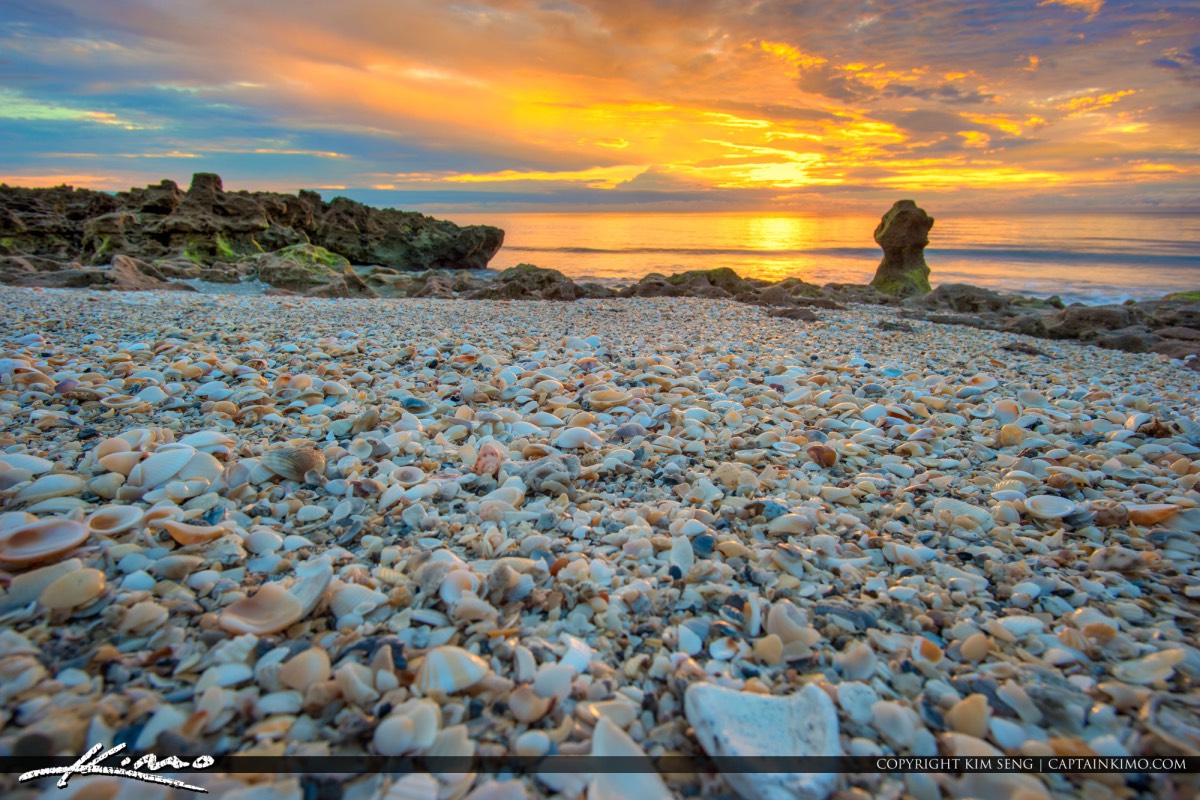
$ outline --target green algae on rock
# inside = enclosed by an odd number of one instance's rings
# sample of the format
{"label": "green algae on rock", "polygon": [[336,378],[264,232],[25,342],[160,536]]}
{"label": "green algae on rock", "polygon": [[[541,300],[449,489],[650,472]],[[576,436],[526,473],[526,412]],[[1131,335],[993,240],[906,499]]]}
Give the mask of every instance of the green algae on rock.
{"label": "green algae on rock", "polygon": [[884,256],[870,285],[883,293],[903,297],[931,292],[929,280],[930,271],[924,259],[923,250],[929,244],[928,234],[934,223],[934,219],[916,205],[915,200],[898,200],[882,218],[874,233],[874,239],[884,251]]}

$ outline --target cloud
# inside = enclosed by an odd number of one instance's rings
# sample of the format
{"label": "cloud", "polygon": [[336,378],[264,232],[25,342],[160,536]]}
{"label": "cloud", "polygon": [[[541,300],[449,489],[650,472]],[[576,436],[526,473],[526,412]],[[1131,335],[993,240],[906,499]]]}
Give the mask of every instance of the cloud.
{"label": "cloud", "polygon": [[[1180,7],[1100,0],[914,0],[907,4],[781,0],[733,4],[724,0],[476,0],[439,4],[410,0],[340,0],[335,4],[289,4],[279,0],[177,4],[148,0],[10,0],[0,12],[5,85],[0,94],[0,145],[13,176],[45,177],[76,172],[99,180],[135,182],[202,169],[222,172],[230,186],[346,186],[348,192],[379,185],[448,203],[478,195],[488,202],[612,204],[775,202],[814,195],[866,198],[865,176],[876,176],[879,197],[929,176],[940,187],[959,174],[974,196],[1010,196],[1014,172],[1070,177],[1073,192],[1107,178],[1133,180],[1116,167],[1146,152],[1166,153],[1163,164],[1177,167],[1196,150],[1194,85],[1200,78],[1200,20]],[[1157,168],[1155,180],[1197,194],[1195,170]],[[1046,179],[1046,191],[1059,191],[1060,179]]]}

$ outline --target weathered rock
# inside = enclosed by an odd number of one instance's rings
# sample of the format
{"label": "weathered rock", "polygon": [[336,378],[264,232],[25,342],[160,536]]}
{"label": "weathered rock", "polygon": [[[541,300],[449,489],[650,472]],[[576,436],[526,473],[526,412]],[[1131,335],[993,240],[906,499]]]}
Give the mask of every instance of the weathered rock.
{"label": "weathered rock", "polygon": [[966,284],[952,283],[940,285],[931,292],[916,300],[917,305],[927,308],[945,308],[960,313],[999,312],[1005,310],[1009,304],[1008,299],[991,290]]}
{"label": "weathered rock", "polygon": [[886,294],[903,297],[926,293],[931,290],[928,278],[930,272],[923,255],[924,249],[929,243],[928,234],[934,223],[934,218],[930,217],[911,200],[898,200],[882,218],[874,234],[875,240],[883,250],[884,256],[870,285]]}
{"label": "weathered rock", "polygon": [[310,289],[306,294],[310,296],[328,298],[376,298],[380,296],[372,288],[368,286],[349,264],[345,264],[341,278],[325,285]]}
{"label": "weathered rock", "polygon": [[1104,336],[1095,340],[1094,345],[1106,349],[1118,350],[1135,353],[1151,352],[1158,343],[1163,342],[1163,338],[1140,329],[1133,328]]}
{"label": "weathered rock", "polygon": [[323,248],[308,244],[299,244],[255,256],[243,262],[248,271],[257,275],[258,279],[275,287],[302,291],[336,282],[351,265],[348,260]]}
{"label": "weathered rock", "polygon": [[53,288],[90,288],[102,290],[123,291],[175,290],[184,291],[195,291],[190,285],[167,281],[150,265],[127,256],[117,255],[109,267],[79,267],[50,271],[41,271],[20,276],[7,282],[14,286]]}
{"label": "weathered rock", "polygon": [[900,298],[882,292],[870,285],[835,283],[827,283],[822,288],[822,296],[844,303],[855,303],[879,305],[895,305],[900,303]]}
{"label": "weathered rock", "polygon": [[197,173],[186,193],[171,181],[114,195],[68,187],[37,189],[0,186],[0,254],[46,255],[57,259],[78,258],[88,264],[106,264],[114,254],[126,254],[150,261],[184,259],[205,267],[216,261],[231,263],[252,255],[310,242],[360,264],[379,264],[404,269],[482,269],[503,243],[503,231],[486,225],[461,227],[416,213],[371,208],[342,197],[325,204],[315,192],[302,191],[296,196],[262,192],[226,192],[218,175]]}
{"label": "weathered rock", "polygon": [[1173,293],[1165,296],[1161,299],[1168,301],[1187,301],[1200,302],[1200,290],[1189,290]]}
{"label": "weathered rock", "polygon": [[665,276],[657,273],[650,273],[637,283],[622,290],[619,295],[623,297],[700,297],[716,299],[728,299],[744,293],[754,293],[763,282],[743,279],[731,268],[719,268],[711,270],[697,270]]}
{"label": "weathered rock", "polygon": [[773,307],[767,312],[768,316],[800,321],[819,321],[820,318],[813,312],[803,308],[795,307]]}
{"label": "weathered rock", "polygon": [[503,271],[491,281],[484,283],[477,288],[467,292],[465,296],[470,299],[551,300],[572,301],[582,296],[578,286],[557,270],[541,268],[530,264],[521,264]]}
{"label": "weathered rock", "polygon": [[1046,320],[1045,337],[1057,339],[1077,339],[1086,340],[1096,338],[1104,333],[1128,327],[1135,322],[1134,315],[1127,306],[1071,306],[1055,314]]}

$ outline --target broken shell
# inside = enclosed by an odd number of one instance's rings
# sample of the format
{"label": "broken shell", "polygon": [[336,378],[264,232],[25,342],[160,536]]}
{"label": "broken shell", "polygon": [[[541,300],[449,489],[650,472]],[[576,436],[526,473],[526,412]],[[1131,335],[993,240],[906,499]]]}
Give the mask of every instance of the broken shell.
{"label": "broken shell", "polygon": [[306,562],[295,569],[299,579],[286,589],[280,581],[264,584],[254,595],[237,601],[223,609],[218,618],[219,626],[228,632],[261,635],[282,631],[311,612],[323,596],[332,578],[332,568],[328,556],[312,561]]}
{"label": "broken shell", "polygon": [[477,475],[496,475],[508,456],[508,450],[495,442],[489,441],[482,445],[478,451],[475,462],[471,468],[473,473]]}
{"label": "broken shell", "polygon": [[81,544],[88,538],[89,529],[81,523],[62,518],[49,518],[11,528],[0,534],[0,565],[23,567],[63,555]]}
{"label": "broken shell", "polygon": [[514,717],[520,722],[527,724],[535,723],[547,714],[555,702],[554,697],[543,697],[539,695],[527,684],[523,684],[511,692],[507,699],[507,703]]}
{"label": "broken shell", "polygon": [[1147,526],[1163,523],[1179,511],[1179,507],[1171,504],[1130,504],[1125,506],[1128,513],[1129,521],[1136,525]]}
{"label": "broken shell", "polygon": [[469,688],[480,681],[490,672],[490,668],[482,658],[460,647],[445,645],[429,651],[423,659],[417,674],[416,686],[424,694],[442,693],[449,694]]}
{"label": "broken shell", "polygon": [[310,447],[295,447],[274,450],[265,454],[261,458],[260,463],[274,474],[289,480],[303,481],[308,471],[324,472],[326,461],[325,456],[320,451]]}
{"label": "broken shell", "polygon": [[218,538],[229,531],[222,526],[201,526],[184,523],[173,519],[165,519],[159,523],[159,526],[166,530],[170,537],[180,544],[185,546],[199,544],[211,541]]}
{"label": "broken shell", "polygon": [[812,461],[823,468],[828,468],[834,466],[838,460],[838,452],[829,446],[819,444],[815,444],[809,446],[806,450],[807,454]]}
{"label": "broken shell", "polygon": [[396,707],[389,716],[379,723],[374,732],[373,739],[376,751],[382,756],[398,756],[420,751],[433,745],[439,731],[441,713],[437,705],[431,700],[421,698],[408,701]]}
{"label": "broken shell", "polygon": [[599,449],[603,444],[603,440],[592,431],[586,428],[578,427],[569,427],[561,430],[553,439],[553,444],[557,447],[565,449],[588,449],[592,450]]}
{"label": "broken shell", "polygon": [[285,686],[301,692],[307,691],[311,686],[329,679],[332,673],[330,658],[324,649],[313,647],[298,654],[282,664],[279,677]]}

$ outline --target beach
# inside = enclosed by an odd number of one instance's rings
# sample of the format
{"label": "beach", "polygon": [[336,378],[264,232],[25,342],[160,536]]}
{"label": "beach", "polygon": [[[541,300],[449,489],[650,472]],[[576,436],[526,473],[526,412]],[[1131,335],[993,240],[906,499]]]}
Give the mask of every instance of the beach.
{"label": "beach", "polygon": [[[5,288],[0,294],[0,707],[0,755],[82,754],[96,743],[165,755],[610,756],[657,755],[1056,756],[1198,756],[1196,607],[1200,594],[1200,374],[1177,359],[902,316],[903,308],[844,301],[788,318],[754,303],[684,297],[624,297],[555,302],[449,299],[359,299]],[[1189,797],[1196,775],[676,773],[253,775],[198,771],[179,776],[219,797],[344,797],[775,797]],[[108,797],[142,788],[112,776],[74,777],[67,792],[3,777],[5,796]]]}

